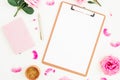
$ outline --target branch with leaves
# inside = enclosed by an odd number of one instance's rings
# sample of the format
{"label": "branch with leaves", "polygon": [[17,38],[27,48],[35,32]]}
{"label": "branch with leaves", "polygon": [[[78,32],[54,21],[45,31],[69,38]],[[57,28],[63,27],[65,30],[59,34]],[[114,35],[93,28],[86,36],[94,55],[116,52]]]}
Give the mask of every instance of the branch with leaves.
{"label": "branch with leaves", "polygon": [[34,10],[31,6],[30,8],[27,3],[23,0],[8,0],[8,3],[13,6],[16,7],[17,7],[17,11],[15,12],[14,17],[16,16],[21,9],[26,13],[29,14],[33,14]]}

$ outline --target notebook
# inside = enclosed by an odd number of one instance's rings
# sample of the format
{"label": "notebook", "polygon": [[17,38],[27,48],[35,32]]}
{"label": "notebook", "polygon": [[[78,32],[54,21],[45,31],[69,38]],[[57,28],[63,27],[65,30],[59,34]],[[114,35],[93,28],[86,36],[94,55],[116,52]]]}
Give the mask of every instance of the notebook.
{"label": "notebook", "polygon": [[48,42],[46,46],[42,60],[42,63],[59,69],[65,71],[82,76],[87,76],[95,51],[97,47],[97,43],[98,43],[101,31],[102,30],[105,19],[105,15],[98,12],[87,9],[85,7],[81,7],[77,5],[67,2],[61,2],[60,6],[58,10],[54,24],[50,34]]}
{"label": "notebook", "polygon": [[33,47],[34,47],[35,44],[28,30],[27,29],[25,22],[21,19],[23,18],[18,18],[2,27],[3,31],[4,34],[11,48],[15,54],[18,54],[23,52]]}

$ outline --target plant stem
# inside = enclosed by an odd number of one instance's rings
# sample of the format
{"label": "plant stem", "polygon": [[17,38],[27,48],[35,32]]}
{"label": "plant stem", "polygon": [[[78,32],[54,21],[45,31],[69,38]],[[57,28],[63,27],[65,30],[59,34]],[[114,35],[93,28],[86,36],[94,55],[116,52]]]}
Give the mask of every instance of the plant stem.
{"label": "plant stem", "polygon": [[22,7],[18,7],[16,13],[15,11],[14,17],[15,17],[21,8]]}
{"label": "plant stem", "polygon": [[100,7],[101,5],[97,0],[94,0]]}
{"label": "plant stem", "polygon": [[21,9],[26,6],[26,3],[24,2],[22,2],[19,7],[18,6],[16,13],[15,11],[14,18],[16,16],[20,9]]}

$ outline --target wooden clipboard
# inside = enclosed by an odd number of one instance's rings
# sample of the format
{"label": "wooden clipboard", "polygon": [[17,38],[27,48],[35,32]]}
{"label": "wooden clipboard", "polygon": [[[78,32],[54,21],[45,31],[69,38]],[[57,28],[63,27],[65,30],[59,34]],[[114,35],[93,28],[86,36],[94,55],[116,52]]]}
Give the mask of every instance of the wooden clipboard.
{"label": "wooden clipboard", "polygon": [[98,12],[87,9],[71,3],[65,2],[61,2],[56,18],[51,32],[49,38],[48,42],[46,46],[42,60],[42,63],[59,69],[70,72],[71,73],[77,74],[81,76],[87,76],[92,60],[93,57],[96,49],[97,45],[101,32],[105,19],[105,15],[102,14]]}

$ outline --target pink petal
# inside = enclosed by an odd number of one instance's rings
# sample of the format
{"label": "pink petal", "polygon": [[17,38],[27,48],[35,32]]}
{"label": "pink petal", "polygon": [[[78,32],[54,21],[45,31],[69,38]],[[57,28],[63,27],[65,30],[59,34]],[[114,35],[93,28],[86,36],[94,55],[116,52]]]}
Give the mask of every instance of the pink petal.
{"label": "pink petal", "polygon": [[15,73],[17,73],[21,71],[23,69],[20,67],[16,68],[12,68],[11,71]]}
{"label": "pink petal", "polygon": [[54,73],[55,73],[55,69],[49,68],[48,67],[45,71],[44,75],[46,75],[51,72]]}
{"label": "pink petal", "polygon": [[45,3],[49,6],[51,6],[55,4],[55,1],[53,0],[49,0]]}
{"label": "pink petal", "polygon": [[84,3],[86,1],[84,0],[76,0],[77,3],[80,4]]}
{"label": "pink petal", "polygon": [[36,21],[36,19],[33,19],[33,21]]}
{"label": "pink petal", "polygon": [[35,6],[37,9],[40,2],[40,0],[24,0],[29,6],[34,8]]}
{"label": "pink petal", "polygon": [[57,80],[73,80],[65,76],[59,79]]}
{"label": "pink petal", "polygon": [[112,16],[112,13],[108,14],[111,16]]}
{"label": "pink petal", "polygon": [[33,50],[32,52],[34,57],[33,58],[33,59],[37,59],[38,58],[38,54],[36,50]]}
{"label": "pink petal", "polygon": [[107,36],[107,37],[111,35],[112,34],[108,33],[106,27],[103,31],[104,35]]}
{"label": "pink petal", "polygon": [[101,78],[101,80],[107,80],[107,78]]}
{"label": "pink petal", "polygon": [[120,42],[112,43],[111,41],[110,45],[113,47],[119,47],[120,46]]}
{"label": "pink petal", "polygon": [[33,28],[36,30],[38,30],[38,27]]}

